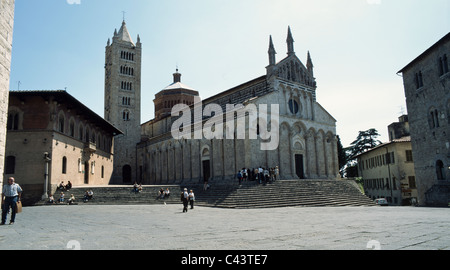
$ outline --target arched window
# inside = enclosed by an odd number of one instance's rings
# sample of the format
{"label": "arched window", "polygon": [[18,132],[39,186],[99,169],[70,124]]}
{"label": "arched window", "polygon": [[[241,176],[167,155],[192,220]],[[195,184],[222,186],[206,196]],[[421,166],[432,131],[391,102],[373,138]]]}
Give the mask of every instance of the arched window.
{"label": "arched window", "polygon": [[83,141],[83,136],[84,130],[82,125],[80,124],[79,128],[78,139],[81,141]]}
{"label": "arched window", "polygon": [[68,134],[72,137],[75,137],[75,123],[72,121],[71,120],[69,127],[69,133],[71,134]]}
{"label": "arched window", "polygon": [[100,133],[99,135],[98,133],[97,141],[96,145],[97,143],[97,148],[102,149],[103,149],[101,143],[102,145],[102,141]]}
{"label": "arched window", "polygon": [[430,129],[438,128],[440,126],[439,119],[439,113],[437,109],[433,108],[431,108],[429,112],[429,121]]}
{"label": "arched window", "polygon": [[90,133],[88,128],[86,128],[85,138],[86,142],[89,142],[90,138]]}
{"label": "arched window", "polygon": [[67,158],[65,157],[63,157],[62,162],[62,174],[66,174],[67,172]]}
{"label": "arched window", "polygon": [[297,114],[299,111],[299,105],[297,101],[293,99],[290,99],[289,102],[289,108],[291,113],[293,114]]}
{"label": "arched window", "polygon": [[445,176],[444,165],[442,161],[443,160],[438,160],[436,163],[436,169],[437,179],[440,180],[445,180],[446,177]]}
{"label": "arched window", "polygon": [[64,133],[65,121],[63,114],[62,116],[61,114],[58,120],[58,130],[59,132]]}
{"label": "arched window", "polygon": [[7,125],[7,130],[18,130],[19,128],[19,114],[16,112],[11,112],[8,114]]}
{"label": "arched window", "polygon": [[91,142],[95,144],[96,144],[96,135],[94,130],[92,133]]}
{"label": "arched window", "polygon": [[130,115],[129,111],[125,110],[124,112],[123,110],[123,120],[125,121],[129,121],[130,119]]}

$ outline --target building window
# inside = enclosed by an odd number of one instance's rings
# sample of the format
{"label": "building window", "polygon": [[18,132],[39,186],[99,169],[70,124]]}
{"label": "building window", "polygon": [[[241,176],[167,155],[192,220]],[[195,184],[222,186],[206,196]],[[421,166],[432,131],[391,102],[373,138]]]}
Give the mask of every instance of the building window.
{"label": "building window", "polygon": [[62,162],[62,174],[66,174],[67,172],[67,158],[65,157],[63,157]]}
{"label": "building window", "polygon": [[439,76],[441,76],[449,72],[448,63],[447,55],[445,53],[443,56],[439,58]]}
{"label": "building window", "polygon": [[79,130],[79,135],[78,133],[79,137],[78,139],[81,141],[83,141],[83,126],[80,125]]}
{"label": "building window", "polygon": [[423,87],[423,78],[422,73],[420,70],[419,72],[415,74],[415,80],[416,88],[418,89],[422,87]]}
{"label": "building window", "polygon": [[391,153],[387,153],[385,154],[386,158],[386,163],[389,164],[395,164],[395,159],[394,152],[389,152]]}
{"label": "building window", "polygon": [[7,125],[7,130],[18,130],[19,128],[19,114],[16,112],[11,112],[8,114]]}
{"label": "building window", "polygon": [[416,185],[415,176],[408,176],[409,186],[409,188],[416,188]]}
{"label": "building window", "polygon": [[103,180],[104,176],[104,166],[102,166],[101,169],[101,177]]}
{"label": "building window", "polygon": [[289,108],[291,113],[293,114],[297,114],[299,111],[299,105],[296,100],[290,99],[289,102]]}
{"label": "building window", "polygon": [[125,66],[121,66],[120,69],[120,73],[126,75],[134,76],[134,68],[127,67]]}
{"label": "building window", "polygon": [[15,174],[15,166],[16,160],[15,156],[7,156],[5,162],[5,174]]}
{"label": "building window", "polygon": [[409,162],[413,162],[413,157],[412,150],[407,150],[405,151],[406,155],[406,161]]}
{"label": "building window", "polygon": [[88,128],[86,129],[85,138],[86,142],[89,142],[90,138],[90,133]]}
{"label": "building window", "polygon": [[124,90],[131,90],[129,91],[133,90],[133,84],[131,82],[127,82],[123,81],[121,83],[121,89]]}
{"label": "building window", "polygon": [[130,121],[130,112],[128,111],[123,111],[123,120],[126,121]]}
{"label": "building window", "polygon": [[64,133],[64,131],[65,121],[64,116],[60,116],[58,122],[58,131],[62,133]]}
{"label": "building window", "polygon": [[74,122],[71,121],[69,127],[69,133],[71,134],[69,134],[71,137],[75,137],[75,126]]}
{"label": "building window", "polygon": [[439,114],[438,110],[433,108],[433,109],[430,110],[429,115],[429,124],[431,129],[436,128],[438,128],[440,126],[439,121]]}
{"label": "building window", "polygon": [[122,105],[126,106],[130,106],[131,104],[131,98],[129,97],[122,97]]}
{"label": "building window", "polygon": [[121,59],[132,61],[134,61],[134,56],[135,54],[123,51],[121,51]]}

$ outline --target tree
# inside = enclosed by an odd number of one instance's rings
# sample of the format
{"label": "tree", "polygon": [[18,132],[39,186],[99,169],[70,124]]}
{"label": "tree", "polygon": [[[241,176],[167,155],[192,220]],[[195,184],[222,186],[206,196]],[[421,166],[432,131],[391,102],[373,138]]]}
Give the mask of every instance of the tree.
{"label": "tree", "polygon": [[342,144],[341,140],[339,136],[337,136],[337,150],[338,154],[339,170],[342,176],[344,175],[342,170],[343,170],[346,165],[348,161],[348,156],[347,152],[344,148]]}
{"label": "tree", "polygon": [[365,131],[360,131],[358,136],[356,140],[355,141],[351,143],[351,147],[349,147],[350,155],[350,160],[354,160],[356,156],[369,150],[381,144],[381,141],[377,140],[377,139],[380,135],[377,130],[373,128]]}

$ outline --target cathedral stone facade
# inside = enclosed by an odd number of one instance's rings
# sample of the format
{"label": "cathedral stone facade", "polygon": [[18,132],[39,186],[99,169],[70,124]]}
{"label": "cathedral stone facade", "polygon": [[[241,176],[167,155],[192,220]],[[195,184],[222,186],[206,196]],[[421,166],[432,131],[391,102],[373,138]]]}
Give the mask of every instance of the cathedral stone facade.
{"label": "cathedral stone facade", "polygon": [[[317,83],[314,77],[311,57],[308,51],[306,66],[295,54],[293,36],[289,28],[287,42],[287,57],[277,63],[275,50],[271,36],[269,43],[269,63],[266,74],[218,94],[200,102],[196,91],[177,80],[173,83],[179,83],[176,89],[169,87],[158,93],[155,102],[155,118],[141,125],[142,139],[137,146],[137,158],[138,176],[136,181],[146,184],[157,184],[202,183],[205,179],[212,183],[229,183],[235,179],[237,171],[243,168],[273,167],[279,166],[281,179],[336,179],[338,175],[338,166],[336,132],[336,121],[316,100]],[[225,112],[228,105],[242,104],[246,106],[252,104],[259,108],[265,105],[269,108],[276,108],[271,105],[279,105],[279,119],[267,119],[266,126],[270,123],[279,130],[279,143],[277,148],[272,150],[261,150],[261,144],[265,141],[260,134],[259,126],[263,123],[259,122],[256,140],[247,135],[244,140],[236,134],[230,138],[175,139],[171,130],[180,117],[169,115],[167,110],[161,113],[160,99],[162,95],[166,101],[178,101],[174,103],[166,103],[172,106],[181,103],[188,106],[193,112],[200,103],[202,109],[214,104]],[[211,118],[204,114],[201,119],[193,119],[191,133],[195,133],[196,121],[203,125]],[[250,122],[245,127],[246,134],[250,134]],[[228,126],[224,125],[224,134],[229,132]],[[249,121],[249,115],[245,115],[246,120]],[[217,116],[225,118],[225,114]]]}
{"label": "cathedral stone facade", "polygon": [[[8,110],[8,96],[10,81],[11,54],[12,50],[13,27],[14,21],[14,10],[15,0],[2,0],[0,3],[0,75],[0,173],[2,174],[4,170],[4,157],[6,138],[6,126]],[[2,180],[0,177],[0,185]]]}

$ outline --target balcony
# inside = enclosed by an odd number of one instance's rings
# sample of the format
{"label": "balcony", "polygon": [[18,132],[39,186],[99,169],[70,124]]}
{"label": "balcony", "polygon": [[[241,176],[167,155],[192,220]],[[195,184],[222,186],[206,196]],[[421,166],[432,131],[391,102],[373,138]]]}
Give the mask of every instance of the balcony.
{"label": "balcony", "polygon": [[96,151],[96,144],[92,142],[86,142],[84,145],[84,151],[90,153],[95,153]]}

